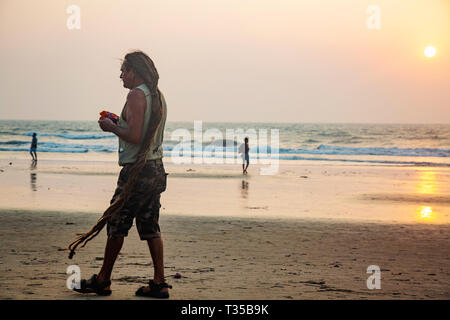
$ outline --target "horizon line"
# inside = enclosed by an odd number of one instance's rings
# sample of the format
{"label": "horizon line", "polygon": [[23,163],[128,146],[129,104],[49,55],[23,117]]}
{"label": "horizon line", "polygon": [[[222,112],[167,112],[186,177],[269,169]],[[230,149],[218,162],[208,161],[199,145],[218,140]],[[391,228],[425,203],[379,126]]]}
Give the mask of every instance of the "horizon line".
{"label": "horizon line", "polygon": [[[284,121],[217,121],[205,120],[197,119],[195,120],[168,120],[167,123],[184,123],[197,121],[201,121],[207,123],[238,123],[269,124],[267,123],[274,124],[353,124],[372,125],[370,124],[379,125],[389,124],[394,125],[403,125],[407,124],[412,125],[450,125],[450,122],[446,123],[432,122],[428,123],[410,122],[358,122],[335,122],[319,121],[315,122],[307,121],[290,122]],[[46,120],[42,119],[4,119],[0,118],[0,121],[46,121],[69,122],[97,122],[97,120],[81,120],[73,119],[69,120],[61,119]]]}

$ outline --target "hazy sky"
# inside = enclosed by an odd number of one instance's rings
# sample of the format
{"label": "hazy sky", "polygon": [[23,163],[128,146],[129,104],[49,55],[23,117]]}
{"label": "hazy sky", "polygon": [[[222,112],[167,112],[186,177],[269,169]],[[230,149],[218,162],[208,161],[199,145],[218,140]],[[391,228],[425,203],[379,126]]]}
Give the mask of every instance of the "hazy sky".
{"label": "hazy sky", "polygon": [[[140,49],[152,56],[160,75],[160,89],[164,92],[168,106],[168,121],[215,121],[413,123],[450,123],[450,1],[446,0],[215,0],[150,0],[146,1],[86,0],[0,0],[0,119],[96,120],[102,109],[120,113],[127,93],[119,79],[120,60],[129,50]],[[81,11],[81,29],[68,30],[67,22],[70,15],[65,10],[71,5],[78,5]],[[369,5],[378,5],[380,9],[380,29],[369,29],[366,24],[369,14],[365,11]],[[427,45],[433,45],[438,52],[434,58],[426,58],[423,52]]]}

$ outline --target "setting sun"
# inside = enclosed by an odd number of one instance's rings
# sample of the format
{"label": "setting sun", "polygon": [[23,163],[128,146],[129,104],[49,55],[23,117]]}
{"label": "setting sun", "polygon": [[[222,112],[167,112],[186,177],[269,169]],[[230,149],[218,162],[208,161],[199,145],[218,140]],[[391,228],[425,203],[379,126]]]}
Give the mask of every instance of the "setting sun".
{"label": "setting sun", "polygon": [[432,46],[429,46],[425,48],[424,52],[425,56],[429,57],[430,58],[434,57],[436,53],[436,49]]}

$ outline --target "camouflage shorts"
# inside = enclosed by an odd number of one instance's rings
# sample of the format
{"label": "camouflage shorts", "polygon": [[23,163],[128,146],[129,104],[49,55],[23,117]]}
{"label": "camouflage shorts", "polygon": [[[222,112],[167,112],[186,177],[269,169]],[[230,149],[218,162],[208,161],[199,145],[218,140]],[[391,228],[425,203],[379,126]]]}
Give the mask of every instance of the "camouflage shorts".
{"label": "camouflage shorts", "polygon": [[[159,217],[160,203],[160,195],[166,188],[167,175],[163,165],[162,160],[149,160],[142,170],[136,182],[131,195],[122,208],[119,217],[108,222],[107,229],[108,236],[117,237],[125,237],[132,226],[134,217],[136,219],[136,226],[141,240],[145,240],[160,237]],[[119,176],[116,189],[113,197],[111,200],[111,204],[121,192],[130,174],[131,164],[126,164],[122,169]]]}

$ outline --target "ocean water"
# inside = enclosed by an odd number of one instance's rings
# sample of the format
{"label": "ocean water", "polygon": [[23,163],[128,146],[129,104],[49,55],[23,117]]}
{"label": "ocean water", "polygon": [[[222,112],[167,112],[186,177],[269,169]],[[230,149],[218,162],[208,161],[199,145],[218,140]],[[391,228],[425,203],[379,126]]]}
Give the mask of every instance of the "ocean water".
{"label": "ocean water", "polygon": [[[377,164],[407,166],[435,166],[450,167],[450,124],[330,124],[308,123],[289,124],[269,123],[211,123],[202,123],[201,131],[204,139],[199,142],[203,151],[215,151],[215,153],[202,154],[199,149],[193,150],[189,156],[196,157],[217,156],[217,151],[225,157],[235,156],[242,141],[234,137],[227,137],[227,129],[236,132],[240,129],[247,133],[255,132],[256,136],[250,142],[250,157],[254,159],[278,155],[280,160],[332,161],[338,163]],[[33,132],[37,132],[38,144],[38,152],[79,154],[92,153],[98,155],[116,153],[118,148],[118,138],[112,134],[101,131],[96,121],[34,121],[0,120],[0,152],[29,152]],[[194,122],[168,122],[165,129],[163,146],[165,157],[180,155],[180,149],[194,146],[199,137],[194,131]],[[279,130],[278,150],[271,142],[272,130]],[[214,139],[206,136],[209,131],[220,134]],[[179,136],[180,132],[189,133],[183,141]],[[267,139],[261,134],[267,132]]]}

